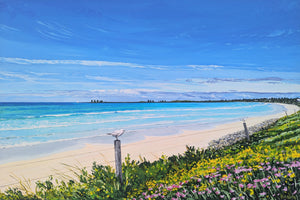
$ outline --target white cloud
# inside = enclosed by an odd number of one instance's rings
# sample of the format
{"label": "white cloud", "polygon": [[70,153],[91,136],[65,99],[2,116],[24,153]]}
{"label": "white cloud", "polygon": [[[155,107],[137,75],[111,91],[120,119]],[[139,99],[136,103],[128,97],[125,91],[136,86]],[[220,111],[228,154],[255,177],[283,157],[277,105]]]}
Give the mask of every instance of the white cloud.
{"label": "white cloud", "polygon": [[91,94],[96,95],[106,95],[104,96],[113,95],[141,95],[143,93],[159,92],[159,90],[147,89],[108,89],[104,90],[90,90]]}
{"label": "white cloud", "polygon": [[134,68],[147,68],[144,66],[133,63],[117,62],[103,61],[83,60],[56,60],[36,59],[30,59],[18,58],[0,57],[0,62],[6,62],[20,64],[48,64],[52,65],[59,64],[67,64],[65,65],[71,64],[75,65],[94,66],[122,66]]}
{"label": "white cloud", "polygon": [[63,25],[56,22],[43,22],[39,20],[37,21],[36,21],[39,26],[36,30],[45,37],[57,40],[66,39],[71,38],[73,35],[72,31]]}
{"label": "white cloud", "polygon": [[58,73],[47,73],[33,72],[28,72],[37,76],[43,76],[54,75],[58,75]]}
{"label": "white cloud", "polygon": [[56,75],[56,73],[42,73],[30,72],[22,73],[12,72],[4,71],[0,71],[0,79],[5,80],[9,80],[9,81],[13,80],[20,79],[24,80],[28,82],[33,82],[38,83],[36,82],[40,81],[40,83],[47,81],[52,81],[50,82],[57,81],[57,79],[44,78],[43,76],[54,75]]}
{"label": "white cloud", "polygon": [[[1,75],[7,78],[17,78],[22,79],[26,81],[32,81],[36,80],[34,78],[29,76],[25,74],[21,74],[12,72],[1,72],[0,70],[0,75]],[[6,78],[1,78],[4,79]]]}
{"label": "white cloud", "polygon": [[215,65],[187,65],[187,67],[189,67],[199,70],[211,70],[219,68],[223,68],[225,66]]}
{"label": "white cloud", "polygon": [[111,32],[105,29],[93,26],[87,25],[87,27],[93,30],[94,30],[104,33],[108,33]]}
{"label": "white cloud", "polygon": [[120,82],[124,81],[124,80],[112,78],[101,76],[92,76],[86,75],[87,80],[88,79],[95,80],[103,81],[116,82]]}
{"label": "white cloud", "polygon": [[286,30],[276,30],[267,35],[267,37],[276,37],[284,35],[286,32]]}
{"label": "white cloud", "polygon": [[[7,57],[6,57],[0,57],[0,62],[6,62],[20,64],[45,64],[54,65],[58,64],[67,65],[72,65],[93,66],[100,66],[98,67],[105,66],[120,66],[134,68],[148,68],[158,70],[168,70],[170,66],[158,65],[142,65],[134,63],[118,62],[105,61],[93,60],[57,60],[37,59],[13,58]],[[225,66],[215,65],[185,65],[188,67],[193,68],[199,70],[211,70],[219,68],[223,68]]]}
{"label": "white cloud", "polygon": [[0,30],[7,31],[19,31],[19,29],[9,26],[8,26],[4,24],[0,24]]}

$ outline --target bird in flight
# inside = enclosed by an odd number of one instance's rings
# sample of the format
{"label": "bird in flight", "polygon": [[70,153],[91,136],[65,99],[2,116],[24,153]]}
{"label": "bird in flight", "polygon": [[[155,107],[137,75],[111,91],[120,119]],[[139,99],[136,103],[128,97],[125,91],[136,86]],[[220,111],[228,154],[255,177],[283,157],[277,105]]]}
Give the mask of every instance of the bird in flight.
{"label": "bird in flight", "polygon": [[115,131],[111,133],[106,133],[109,135],[113,135],[111,136],[116,137],[117,141],[119,139],[117,138],[124,134],[125,130],[123,129],[119,129],[121,130],[115,130]]}

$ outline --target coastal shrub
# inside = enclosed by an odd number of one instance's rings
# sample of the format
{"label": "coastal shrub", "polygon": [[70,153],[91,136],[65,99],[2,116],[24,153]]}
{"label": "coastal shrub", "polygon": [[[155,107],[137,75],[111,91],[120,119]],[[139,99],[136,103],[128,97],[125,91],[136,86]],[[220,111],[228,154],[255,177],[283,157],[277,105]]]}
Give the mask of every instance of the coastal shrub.
{"label": "coastal shrub", "polygon": [[280,141],[276,143],[276,146],[289,146],[296,145],[300,145],[300,135],[298,135],[294,137],[286,140]]}
{"label": "coastal shrub", "polygon": [[23,194],[19,189],[13,188],[11,188],[9,189],[3,193],[0,192],[0,199],[7,200],[40,200],[42,199],[38,197],[34,194],[31,194],[27,193]]}
{"label": "coastal shrub", "polygon": [[269,162],[265,163],[260,163],[260,167],[259,170],[246,166],[227,165],[226,169],[214,168],[215,172],[203,175],[194,176],[187,180],[176,184],[168,184],[170,185],[161,184],[149,191],[145,192],[136,199],[298,199],[300,186],[299,185],[299,173],[300,162],[295,161],[290,163],[278,162],[271,164]]}
{"label": "coastal shrub", "polygon": [[272,143],[283,140],[288,139],[297,135],[300,134],[300,129],[299,129],[292,131],[284,132],[276,136],[265,139],[263,142],[268,143]]}
{"label": "coastal shrub", "polygon": [[[249,190],[247,194],[243,190],[236,196],[227,192],[236,186],[227,184],[227,189],[223,190],[223,194],[216,192],[221,195],[217,197],[217,195],[212,188],[219,188],[225,187],[223,186],[218,187],[218,182],[211,180],[209,184],[201,181],[197,184],[193,184],[193,190],[189,190],[182,186],[188,181],[198,178],[198,180],[204,180],[202,176],[209,176],[219,170],[224,170],[227,166],[246,167],[251,168],[251,175],[246,179],[236,178],[239,179],[231,182],[245,185],[245,183],[252,184],[251,180],[261,179],[261,177],[267,177],[267,173],[270,169],[270,167],[265,167],[266,173],[260,165],[264,163],[268,163],[272,170],[277,172],[279,169],[283,170],[282,166],[278,168],[274,167],[279,164],[287,165],[291,162],[296,162],[299,164],[300,153],[299,140],[299,128],[293,132],[296,136],[285,140],[286,137],[281,137],[280,145],[274,143],[267,145],[260,140],[269,137],[267,129],[256,133],[251,137],[252,143],[249,145],[244,145],[247,141],[241,141],[234,145],[228,147],[224,147],[221,154],[214,156],[214,159],[204,160],[206,159],[199,160],[196,167],[191,170],[187,170],[185,169],[166,175],[165,179],[154,182],[147,183],[148,189],[143,192],[142,195],[137,195],[138,198],[147,199],[147,198],[158,199],[165,197],[177,199],[203,199],[222,199],[220,198],[229,199],[239,199],[242,197],[251,199],[295,199],[298,195],[300,180],[299,167],[291,169],[296,173],[293,176],[290,172],[286,175],[280,174],[286,179],[280,181],[286,183],[290,181],[291,185],[283,187],[280,185],[275,185]],[[281,128],[285,121],[282,120],[280,126],[276,125],[272,128],[277,132],[277,128]],[[170,188],[164,193],[160,192],[162,188]],[[276,173],[269,175],[273,180]],[[197,190],[195,189],[203,186],[202,190]],[[209,189],[207,189],[209,185],[213,187]],[[183,188],[181,194],[179,188]],[[272,137],[275,132],[271,132]],[[296,124],[299,126],[299,120]],[[285,190],[281,192],[280,188]],[[298,114],[296,118],[300,118]],[[202,196],[206,192],[207,195]],[[280,129],[280,132],[285,129]],[[229,173],[227,170],[225,174]],[[273,188],[271,191],[269,187]]]}

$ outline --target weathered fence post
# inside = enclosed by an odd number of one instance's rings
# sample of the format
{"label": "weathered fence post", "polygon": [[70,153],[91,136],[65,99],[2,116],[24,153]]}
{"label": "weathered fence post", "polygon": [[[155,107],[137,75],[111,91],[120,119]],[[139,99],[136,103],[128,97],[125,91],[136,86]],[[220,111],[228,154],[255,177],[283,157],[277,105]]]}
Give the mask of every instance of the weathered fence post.
{"label": "weathered fence post", "polygon": [[121,184],[122,184],[122,168],[121,151],[121,141],[117,139],[115,140],[114,140],[115,156],[115,161],[116,171],[116,175],[119,179]]}
{"label": "weathered fence post", "polygon": [[247,141],[250,141],[248,129],[246,124],[245,120],[243,120],[243,124],[245,133],[246,135]]}

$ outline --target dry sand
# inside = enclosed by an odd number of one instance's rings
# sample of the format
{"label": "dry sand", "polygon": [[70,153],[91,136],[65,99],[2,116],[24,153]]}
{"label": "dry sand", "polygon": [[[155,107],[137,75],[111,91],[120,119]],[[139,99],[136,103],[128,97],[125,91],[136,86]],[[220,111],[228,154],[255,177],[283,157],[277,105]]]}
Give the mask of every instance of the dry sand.
{"label": "dry sand", "polygon": [[[111,145],[104,144],[94,145],[86,144],[85,148],[55,154],[45,157],[31,160],[14,162],[0,165],[0,189],[2,192],[9,187],[20,187],[19,180],[33,191],[37,180],[45,180],[52,174],[54,178],[63,179],[69,179],[74,176],[73,170],[77,167],[81,168],[85,167],[90,170],[94,161],[95,163],[114,166],[114,152],[113,141]],[[122,145],[122,160],[128,153],[132,159],[146,158],[151,161],[158,159],[162,155],[170,156],[175,154],[182,153],[186,150],[186,145],[203,148],[207,147],[210,141],[243,129],[242,122],[235,122],[216,126],[217,127],[210,129],[195,131],[185,131],[181,134],[166,136],[147,137],[145,140],[133,143]],[[249,127],[269,119],[278,118],[285,116],[285,111],[277,114],[273,115],[250,118],[246,120],[248,128]],[[299,107],[292,105],[283,104],[287,110],[287,114],[291,114],[299,110]]]}

